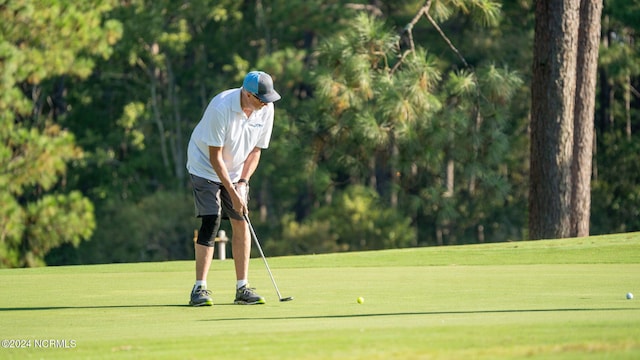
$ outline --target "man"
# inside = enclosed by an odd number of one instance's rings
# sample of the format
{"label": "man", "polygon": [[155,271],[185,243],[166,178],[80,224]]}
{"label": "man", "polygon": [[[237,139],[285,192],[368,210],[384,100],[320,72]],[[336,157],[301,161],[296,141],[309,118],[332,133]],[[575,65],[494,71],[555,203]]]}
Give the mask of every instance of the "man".
{"label": "man", "polygon": [[267,73],[259,71],[251,71],[245,77],[241,88],[230,89],[220,93],[211,100],[200,121],[193,131],[188,147],[187,166],[192,182],[197,217],[201,218],[201,225],[195,245],[196,281],[190,295],[190,306],[212,306],[213,302],[206,281],[214,251],[214,240],[222,219],[229,219],[232,227],[232,251],[237,279],[235,304],[265,304],[265,299],[248,286],[248,269],[251,246],[251,236],[243,215],[248,213],[249,180],[257,167],[261,156],[261,150],[268,147],[272,131],[274,115],[273,103],[281,98],[274,88],[272,78]]}

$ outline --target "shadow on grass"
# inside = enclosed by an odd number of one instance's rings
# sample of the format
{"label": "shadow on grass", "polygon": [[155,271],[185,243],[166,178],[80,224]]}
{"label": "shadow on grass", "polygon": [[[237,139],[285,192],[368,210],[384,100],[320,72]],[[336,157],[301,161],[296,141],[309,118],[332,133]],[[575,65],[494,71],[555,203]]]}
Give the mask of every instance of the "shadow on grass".
{"label": "shadow on grass", "polygon": [[476,314],[490,314],[513,313],[562,312],[621,311],[640,310],[640,308],[560,308],[558,309],[530,309],[492,310],[477,310],[467,311],[463,310],[457,311],[434,311],[412,312],[375,313],[359,314],[342,314],[320,315],[288,316],[264,317],[246,317],[224,318],[200,320],[201,321],[217,321],[215,322],[226,321],[253,320],[276,320],[313,319],[342,318],[375,317],[398,316],[436,315],[453,315]]}
{"label": "shadow on grass", "polygon": [[[298,316],[253,317],[253,316],[244,317],[224,318],[199,320],[202,321],[231,321],[254,320],[317,319],[340,318],[376,317],[397,316],[438,315],[490,314],[519,313],[573,312],[623,311],[639,311],[640,308],[556,308],[554,309],[506,309],[484,310],[462,310],[440,311],[395,312],[383,313],[349,314],[304,315]],[[107,305],[101,306],[97,305],[93,306],[53,306],[31,307],[16,307],[0,308],[0,312],[19,311],[40,311],[63,310],[102,309],[132,309],[155,308],[195,308],[187,304],[153,304],[149,305]],[[242,306],[231,303],[221,303],[214,306],[225,306],[229,305]]]}
{"label": "shadow on grass", "polygon": [[[81,306],[83,305],[75,306],[46,306],[24,307],[5,307],[7,308],[0,307],[0,313],[12,311],[38,311],[61,310],[71,310],[94,309],[125,309],[130,308],[134,309],[136,308],[140,309],[147,308],[199,308],[190,305],[186,302],[183,304],[145,304],[137,305],[133,304],[125,305],[126,304],[118,305],[91,305]],[[243,306],[230,302],[228,303],[215,303],[215,307],[222,306]],[[203,307],[207,309],[207,306]]]}
{"label": "shadow on grass", "polygon": [[0,312],[15,311],[37,311],[60,310],[70,310],[93,309],[115,309],[138,308],[159,308],[192,307],[187,304],[170,304],[168,305],[107,305],[101,306],[97,305],[93,306],[53,306],[31,307],[18,307],[0,308]]}

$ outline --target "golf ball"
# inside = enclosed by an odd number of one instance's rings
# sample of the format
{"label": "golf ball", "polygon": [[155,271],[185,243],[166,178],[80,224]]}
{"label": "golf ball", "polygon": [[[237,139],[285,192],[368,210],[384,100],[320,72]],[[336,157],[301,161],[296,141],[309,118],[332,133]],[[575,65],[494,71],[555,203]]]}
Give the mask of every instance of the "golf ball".
{"label": "golf ball", "polygon": [[364,298],[362,297],[358,297],[357,299],[357,303],[361,304],[364,303]]}
{"label": "golf ball", "polygon": [[626,294],[626,299],[633,299],[633,297],[634,297],[632,293],[631,294],[630,292]]}

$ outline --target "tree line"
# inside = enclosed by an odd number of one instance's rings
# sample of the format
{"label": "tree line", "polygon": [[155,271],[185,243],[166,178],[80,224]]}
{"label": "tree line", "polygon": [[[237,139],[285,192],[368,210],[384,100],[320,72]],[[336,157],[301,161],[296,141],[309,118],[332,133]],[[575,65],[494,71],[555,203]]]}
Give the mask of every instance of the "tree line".
{"label": "tree line", "polygon": [[[530,238],[530,147],[534,110],[531,105],[536,8],[526,1],[462,0],[339,1],[303,0],[242,1],[220,0],[94,0],[82,2],[17,0],[0,2],[0,87],[0,267],[192,259],[192,235],[197,226],[185,163],[188,138],[210,98],[223,89],[240,86],[244,73],[258,68],[271,74],[283,99],[276,104],[276,119],[272,140],[251,183],[251,216],[269,255],[298,254],[522,240]],[[602,9],[593,121],[590,234],[640,230],[638,217],[640,189],[637,141],[640,65],[636,35],[640,21],[640,1],[606,0]]]}

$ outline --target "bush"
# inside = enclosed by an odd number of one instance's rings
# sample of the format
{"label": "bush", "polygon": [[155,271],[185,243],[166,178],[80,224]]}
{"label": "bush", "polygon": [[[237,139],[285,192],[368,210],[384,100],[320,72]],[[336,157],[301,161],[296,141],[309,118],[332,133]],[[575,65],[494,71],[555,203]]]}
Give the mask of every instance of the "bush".
{"label": "bush", "polygon": [[268,247],[269,251],[279,255],[323,253],[342,251],[357,251],[409,247],[416,243],[416,231],[411,225],[411,220],[405,217],[399,212],[385,205],[374,190],[361,186],[351,186],[338,195],[332,204],[318,209],[300,224],[287,217],[283,222],[283,229],[282,238],[271,242]]}
{"label": "bush", "polygon": [[75,258],[66,262],[89,264],[89,263],[115,263],[193,259],[193,231],[199,227],[199,223],[194,215],[193,199],[187,194],[161,191],[153,194],[136,203],[126,202],[119,200],[110,202],[101,207],[101,211],[97,216],[97,228],[94,235],[89,242],[81,244],[77,250]]}

